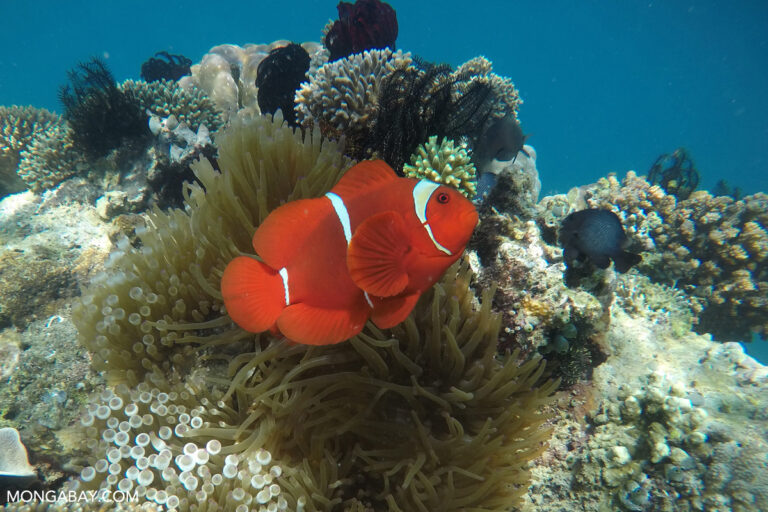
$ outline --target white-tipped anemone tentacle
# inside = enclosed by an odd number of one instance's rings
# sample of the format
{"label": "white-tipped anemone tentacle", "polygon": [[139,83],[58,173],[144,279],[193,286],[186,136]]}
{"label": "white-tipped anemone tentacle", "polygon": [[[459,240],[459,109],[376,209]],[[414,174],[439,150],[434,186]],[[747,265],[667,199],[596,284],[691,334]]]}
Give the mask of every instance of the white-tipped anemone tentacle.
{"label": "white-tipped anemone tentacle", "polygon": [[414,187],[413,192],[414,209],[418,219],[426,229],[428,235],[436,248],[450,256],[452,255],[451,251],[440,244],[436,239],[428,222],[426,210],[430,198],[434,192],[440,185],[436,183],[422,178]]}

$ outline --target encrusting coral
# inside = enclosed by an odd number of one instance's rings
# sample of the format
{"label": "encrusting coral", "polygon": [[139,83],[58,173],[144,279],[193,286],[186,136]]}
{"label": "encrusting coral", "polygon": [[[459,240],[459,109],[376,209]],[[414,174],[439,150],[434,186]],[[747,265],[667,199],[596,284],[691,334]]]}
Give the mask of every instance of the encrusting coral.
{"label": "encrusting coral", "polygon": [[472,198],[476,192],[476,170],[468,154],[466,144],[457,144],[452,140],[444,138],[437,144],[437,136],[431,136],[425,144],[420,145],[410,159],[410,164],[405,164],[403,169],[405,176],[418,179],[427,179],[454,187],[467,197]]}
{"label": "encrusting coral", "polygon": [[154,502],[178,505],[181,510],[210,510],[220,505],[243,511],[273,501],[278,510],[506,510],[526,491],[526,462],[540,453],[548,430],[540,428],[546,417],[541,411],[556,383],[540,384],[543,364],[535,358],[518,367],[517,355],[496,356],[500,317],[491,312],[491,291],[487,291],[478,306],[468,285],[472,275],[464,265],[453,269],[419,302],[411,316],[401,325],[383,333],[369,325],[362,334],[342,344],[326,347],[293,346],[266,335],[252,335],[234,327],[222,310],[217,284],[224,266],[233,256],[250,250],[250,235],[271,210],[287,200],[316,196],[331,188],[349,164],[334,143],[320,140],[318,131],[294,132],[275,117],[238,115],[218,138],[220,174],[205,160],[194,167],[200,184],[187,186],[187,209],[150,213],[137,250],[124,240],[108,265],[108,273],[86,291],[74,313],[82,341],[93,351],[93,363],[112,385],[84,415],[91,454],[77,485],[137,489]]}

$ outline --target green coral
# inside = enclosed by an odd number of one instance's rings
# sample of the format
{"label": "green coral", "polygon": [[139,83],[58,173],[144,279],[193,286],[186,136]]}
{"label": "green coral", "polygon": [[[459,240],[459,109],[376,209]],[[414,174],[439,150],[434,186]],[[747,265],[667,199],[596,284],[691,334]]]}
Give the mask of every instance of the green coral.
{"label": "green coral", "polygon": [[437,136],[430,136],[427,142],[419,146],[410,158],[410,164],[405,164],[403,168],[404,174],[408,177],[419,179],[426,179],[448,185],[458,190],[464,195],[470,198],[474,197],[476,190],[476,169],[469,156],[466,144],[456,145],[454,141],[443,137],[438,145]]}
{"label": "green coral", "polygon": [[[479,306],[468,284],[473,277],[466,266],[451,269],[443,280],[421,299],[405,323],[383,333],[369,324],[362,334],[342,344],[324,347],[292,346],[267,334],[255,335],[239,330],[223,312],[218,286],[223,267],[233,256],[250,250],[252,233],[269,212],[287,200],[320,195],[331,188],[349,165],[333,142],[320,140],[319,131],[296,132],[267,116],[237,115],[218,138],[221,174],[205,160],[194,167],[199,183],[187,186],[185,210],[154,211],[148,216],[147,229],[138,231],[139,250],[124,240],[110,260],[107,272],[86,291],[73,313],[83,343],[93,351],[93,363],[112,385],[85,414],[87,461],[76,486],[131,486],[153,501],[178,504],[179,508],[255,506],[270,500],[290,510],[507,510],[525,491],[528,478],[527,461],[541,453],[549,431],[540,427],[547,417],[542,411],[556,383],[539,385],[544,367],[538,358],[519,365],[516,354],[496,359],[500,317],[491,311],[491,291],[485,292]],[[273,481],[265,488],[266,473]]]}

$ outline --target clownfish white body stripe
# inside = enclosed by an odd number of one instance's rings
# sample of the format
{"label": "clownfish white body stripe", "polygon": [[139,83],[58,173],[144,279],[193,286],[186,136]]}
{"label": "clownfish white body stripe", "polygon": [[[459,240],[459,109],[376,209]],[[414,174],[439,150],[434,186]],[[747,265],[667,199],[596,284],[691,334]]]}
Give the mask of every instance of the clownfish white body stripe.
{"label": "clownfish white body stripe", "polygon": [[359,333],[370,318],[381,329],[392,327],[406,319],[421,294],[432,286],[463,251],[479,219],[472,203],[454,189],[425,180],[420,181],[399,177],[383,161],[364,161],[351,168],[330,192],[319,198],[293,201],[275,209],[255,231],[253,245],[261,261],[241,255],[230,262],[222,276],[221,289],[227,312],[238,325],[251,332],[270,330],[298,343],[321,345],[341,342]]}

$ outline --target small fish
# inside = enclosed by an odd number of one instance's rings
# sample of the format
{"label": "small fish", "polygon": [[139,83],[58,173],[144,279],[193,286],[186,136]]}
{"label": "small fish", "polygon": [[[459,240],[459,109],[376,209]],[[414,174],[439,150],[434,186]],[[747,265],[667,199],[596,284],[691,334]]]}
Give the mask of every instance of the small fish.
{"label": "small fish", "polygon": [[531,156],[524,150],[524,145],[529,135],[524,135],[520,123],[511,116],[507,116],[493,122],[477,141],[474,150],[474,161],[478,169],[484,172],[492,160],[507,161],[515,161],[519,152],[523,152],[526,156]]}
{"label": "small fish", "polygon": [[597,209],[587,209],[569,214],[562,222],[559,235],[560,243],[564,249],[564,256],[567,266],[571,267],[574,262],[588,260],[597,267],[604,269],[608,267],[612,258],[617,271],[624,273],[642,260],[641,256],[624,250],[628,241],[619,218],[612,211]]}
{"label": "small fish", "polygon": [[472,203],[454,189],[425,180],[401,178],[382,160],[362,162],[352,167],[325,197],[293,201],[274,210],[259,227],[253,237],[253,245],[261,261],[250,257],[237,257],[226,267],[221,283],[223,299],[230,317],[242,328],[251,332],[270,330],[298,343],[316,345],[338,343],[358,334],[369,318],[381,329],[394,327],[406,318],[423,292],[430,288],[461,255],[478,221],[478,215]]}

